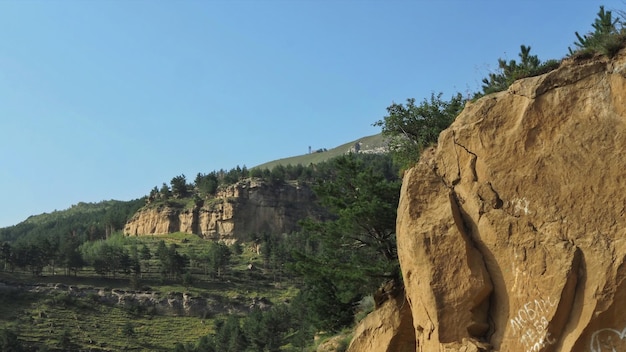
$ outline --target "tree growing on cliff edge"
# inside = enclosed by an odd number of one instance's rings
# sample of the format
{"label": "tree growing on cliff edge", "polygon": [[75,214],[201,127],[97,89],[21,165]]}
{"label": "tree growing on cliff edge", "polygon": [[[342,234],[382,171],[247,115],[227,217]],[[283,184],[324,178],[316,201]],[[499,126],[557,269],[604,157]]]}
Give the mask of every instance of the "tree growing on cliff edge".
{"label": "tree growing on cliff edge", "polygon": [[417,162],[423,149],[436,142],[440,133],[450,125],[462,110],[464,106],[464,99],[460,93],[455,94],[447,101],[442,99],[442,92],[436,95],[432,93],[430,99],[424,99],[418,106],[414,98],[407,99],[406,105],[394,103],[387,108],[388,115],[373,124],[382,127],[382,135],[389,141],[389,147],[394,158],[403,168],[408,168]]}
{"label": "tree growing on cliff edge", "polygon": [[482,93],[477,93],[474,98],[493,93],[506,90],[515,81],[522,78],[536,76],[551,71],[559,66],[559,62],[555,60],[548,60],[543,62],[535,55],[530,55],[531,47],[529,46],[521,45],[519,55],[520,61],[513,60],[507,61],[504,59],[498,59],[498,68],[497,72],[490,73],[487,77],[483,79]]}
{"label": "tree growing on cliff edge", "polygon": [[175,198],[182,198],[187,197],[189,193],[188,189],[188,185],[184,174],[181,174],[181,175],[173,177],[170,183],[171,185],[172,194],[173,194]]}
{"label": "tree growing on cliff edge", "polygon": [[219,182],[216,172],[212,172],[207,174],[198,173],[194,181],[195,189],[198,195],[203,198],[209,196],[213,196],[216,194]]}
{"label": "tree growing on cliff edge", "polygon": [[604,6],[600,6],[600,9],[592,26],[594,30],[587,34],[581,36],[578,32],[574,32],[578,41],[574,43],[576,49],[568,48],[570,56],[587,56],[597,52],[612,57],[621,49],[626,45],[626,35],[622,21],[618,18],[613,17],[612,11],[605,11]]}
{"label": "tree growing on cliff edge", "polygon": [[171,192],[169,186],[165,183],[163,183],[161,188],[160,189],[160,195],[161,199],[166,200],[170,198],[171,196]]}
{"label": "tree growing on cliff edge", "polygon": [[488,94],[499,92],[508,89],[511,84],[519,79],[536,76],[549,72],[559,67],[560,62],[556,60],[549,60],[542,62],[537,55],[530,55],[530,46],[521,45],[519,55],[520,61],[511,60],[507,61],[504,59],[498,59],[498,68],[496,72],[492,72],[485,78],[483,78],[483,92],[474,94],[474,100]]}

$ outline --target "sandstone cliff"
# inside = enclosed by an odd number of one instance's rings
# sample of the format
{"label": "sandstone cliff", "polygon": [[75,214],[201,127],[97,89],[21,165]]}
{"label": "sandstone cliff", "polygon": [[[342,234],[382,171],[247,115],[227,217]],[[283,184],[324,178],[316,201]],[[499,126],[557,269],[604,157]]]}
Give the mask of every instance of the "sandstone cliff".
{"label": "sandstone cliff", "polygon": [[207,200],[202,207],[175,207],[164,205],[146,207],[137,212],[125,226],[124,233],[130,235],[164,234],[176,232],[193,233],[209,239],[232,240],[238,239],[249,240],[249,236],[266,232],[273,233],[288,233],[297,229],[298,221],[309,216],[317,217],[320,213],[314,202],[314,194],[308,186],[294,182],[275,185],[254,179],[247,179],[218,192],[215,199]]}
{"label": "sandstone cliff", "polygon": [[[559,69],[544,75],[517,81],[507,91],[487,96],[467,106],[451,127],[440,135],[438,146],[424,154],[419,164],[405,174],[398,212],[397,229],[398,251],[414,332],[404,341],[422,351],[626,351],[626,160],[626,51],[614,59],[597,58],[584,62],[564,62]],[[387,334],[369,333],[369,339],[390,340]],[[368,351],[357,346],[358,333],[349,351]]]}

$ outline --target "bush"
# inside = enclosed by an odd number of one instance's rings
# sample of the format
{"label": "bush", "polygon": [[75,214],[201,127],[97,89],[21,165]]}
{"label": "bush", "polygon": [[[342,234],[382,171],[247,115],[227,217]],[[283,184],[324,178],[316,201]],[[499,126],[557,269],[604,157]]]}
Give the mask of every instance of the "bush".
{"label": "bush", "polygon": [[130,322],[126,322],[122,329],[122,331],[123,335],[127,337],[131,337],[135,335],[134,325]]}
{"label": "bush", "polygon": [[76,298],[65,292],[57,292],[51,294],[51,297],[46,300],[46,303],[53,306],[55,305],[59,305],[67,308],[68,307],[75,305],[76,301]]}

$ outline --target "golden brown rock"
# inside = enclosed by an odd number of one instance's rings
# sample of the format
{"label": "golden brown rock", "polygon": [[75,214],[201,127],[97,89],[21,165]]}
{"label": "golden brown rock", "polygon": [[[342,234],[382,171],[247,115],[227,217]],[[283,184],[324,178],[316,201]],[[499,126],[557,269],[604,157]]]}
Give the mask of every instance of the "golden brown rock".
{"label": "golden brown rock", "polygon": [[487,96],[467,106],[451,127],[441,134],[436,149],[427,151],[418,165],[405,173],[398,212],[397,231],[399,257],[412,315],[417,351],[620,351],[626,348],[626,163],[626,51],[614,59],[598,58],[585,62],[565,62],[561,68],[544,75],[517,81],[506,91]]}
{"label": "golden brown rock", "polygon": [[274,185],[255,179],[247,179],[220,191],[214,199],[207,200],[202,207],[182,208],[175,208],[167,206],[147,206],[136,213],[125,226],[124,233],[130,235],[165,234],[176,232],[194,233],[209,239],[230,241],[238,239],[251,240],[245,236],[259,235],[265,232],[279,234],[292,232],[297,229],[298,221],[309,216],[317,217],[321,214],[315,204],[313,192],[307,186],[296,183],[289,183],[278,185]]}
{"label": "golden brown rock", "polygon": [[410,308],[403,293],[394,298],[387,300],[377,309],[372,313],[367,316],[358,324],[347,352],[368,352],[372,351],[383,352],[408,352],[415,351],[415,339]]}

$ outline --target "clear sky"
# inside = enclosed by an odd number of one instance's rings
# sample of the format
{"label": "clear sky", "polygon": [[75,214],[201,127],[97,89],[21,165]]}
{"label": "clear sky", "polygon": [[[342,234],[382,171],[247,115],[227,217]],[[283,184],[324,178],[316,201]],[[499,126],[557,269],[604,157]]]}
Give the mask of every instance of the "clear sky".
{"label": "clear sky", "polygon": [[444,0],[422,1],[351,0],[161,1],[157,0],[103,1],[0,1],[0,227],[16,224],[31,215],[65,209],[79,202],[96,202],[110,199],[129,200],[148,194],[151,188],[184,173],[191,182],[197,173],[243,166],[251,167],[275,159],[307,153],[308,148],[329,148],[381,131],[371,124],[384,117],[388,105],[413,97],[419,101],[440,91],[446,99],[456,92],[468,93],[480,90],[480,80],[496,67],[498,58],[516,59],[520,44],[529,45],[542,60],[563,58],[575,40],[574,31],[589,32],[601,4],[609,10],[626,10],[623,1],[570,0],[566,1],[537,0],[519,1]]}

